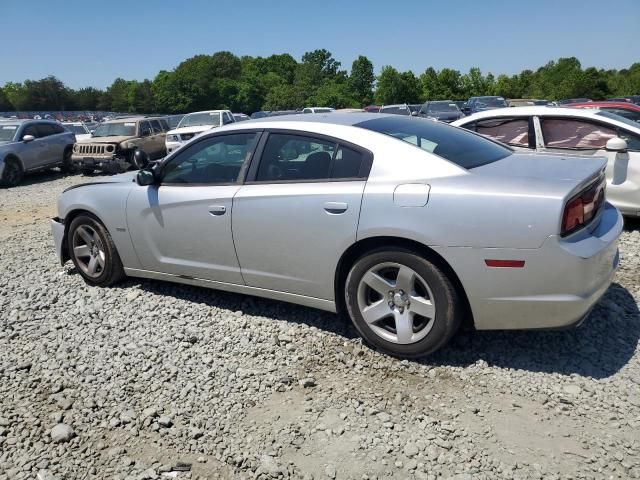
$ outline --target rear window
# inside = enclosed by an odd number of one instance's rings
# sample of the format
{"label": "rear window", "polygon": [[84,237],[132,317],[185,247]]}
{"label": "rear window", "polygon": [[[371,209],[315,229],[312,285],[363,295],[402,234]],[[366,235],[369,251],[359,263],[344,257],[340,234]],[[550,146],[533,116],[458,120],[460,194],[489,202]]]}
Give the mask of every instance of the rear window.
{"label": "rear window", "polygon": [[418,118],[397,116],[370,120],[356,124],[358,127],[374,131],[397,138],[452,162],[464,168],[469,169],[488,164],[509,156],[512,152],[510,149],[469,131],[438,122]]}

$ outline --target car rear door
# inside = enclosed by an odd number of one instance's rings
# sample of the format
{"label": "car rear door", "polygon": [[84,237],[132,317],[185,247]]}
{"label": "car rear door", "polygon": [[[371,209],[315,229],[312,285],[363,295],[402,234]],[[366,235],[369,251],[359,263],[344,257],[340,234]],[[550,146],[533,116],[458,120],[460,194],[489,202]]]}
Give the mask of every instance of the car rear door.
{"label": "car rear door", "polygon": [[517,149],[532,150],[536,150],[536,143],[535,128],[532,117],[528,116],[498,116],[496,117],[486,118],[472,122],[462,126],[465,128],[476,132],[482,135],[507,144]]}
{"label": "car rear door", "polygon": [[245,182],[233,199],[233,227],[234,241],[244,280],[250,286],[328,300],[334,300],[334,275],[340,255],[355,241],[363,192],[372,159],[371,153],[360,147],[330,138],[302,132],[273,130],[264,136]]}
{"label": "car rear door", "polygon": [[240,187],[239,179],[253,152],[260,136],[259,130],[239,133],[205,137],[184,148],[162,166],[158,185],[134,186],[127,200],[127,223],[136,252],[144,270],[192,278],[196,278],[235,284],[243,284],[231,232],[232,199]]}
{"label": "car rear door", "polygon": [[151,141],[150,143],[153,150],[152,152],[149,152],[150,156],[155,159],[163,157],[166,153],[165,140],[166,134],[159,120],[153,118],[150,122],[152,129]]}

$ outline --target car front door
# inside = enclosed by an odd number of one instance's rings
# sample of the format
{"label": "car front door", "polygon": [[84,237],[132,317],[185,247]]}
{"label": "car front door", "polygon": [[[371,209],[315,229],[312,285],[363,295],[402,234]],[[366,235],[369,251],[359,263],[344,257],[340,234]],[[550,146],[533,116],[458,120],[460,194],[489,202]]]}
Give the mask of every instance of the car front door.
{"label": "car front door", "polygon": [[[579,118],[543,116],[537,119],[542,145],[539,151],[586,156],[590,157],[598,156],[607,158],[606,174],[607,180],[607,198],[625,213],[635,213],[640,210],[640,200],[633,200],[640,197],[640,171],[635,165],[640,159],[640,152],[635,150],[640,148],[639,141],[632,135],[619,134],[617,127],[599,122]],[[606,146],[607,140],[620,135],[631,144],[631,148],[625,152],[607,151]]]}
{"label": "car front door", "polygon": [[233,226],[234,240],[244,280],[248,286],[285,292],[327,300],[334,300],[334,276],[339,257],[355,240],[362,196],[372,156],[369,152],[354,145],[346,145],[333,139],[297,132],[272,131],[262,141],[260,161],[253,161],[246,181],[234,198]]}
{"label": "car front door", "polygon": [[192,144],[175,155],[160,167],[158,185],[134,187],[127,201],[127,221],[132,240],[143,269],[158,272],[235,284],[243,284],[242,278],[233,242],[231,229],[233,198],[240,187],[239,177],[252,154],[260,135],[257,131],[206,137]]}

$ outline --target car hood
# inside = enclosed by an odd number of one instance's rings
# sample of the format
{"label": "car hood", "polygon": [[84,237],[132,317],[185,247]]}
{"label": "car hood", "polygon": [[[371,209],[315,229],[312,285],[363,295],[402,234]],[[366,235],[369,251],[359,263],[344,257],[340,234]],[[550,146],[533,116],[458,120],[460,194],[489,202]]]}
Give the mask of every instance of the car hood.
{"label": "car hood", "polygon": [[167,132],[167,134],[173,134],[194,133],[199,133],[208,130],[212,128],[217,128],[213,125],[199,125],[197,126],[183,127],[174,129]]}
{"label": "car hood", "polygon": [[81,140],[76,143],[89,143],[93,144],[98,143],[112,143],[116,144],[128,140],[133,139],[139,137],[133,136],[110,136],[106,137],[92,137],[82,140]]}
{"label": "car hood", "polygon": [[550,183],[563,184],[565,188],[570,187],[574,189],[589,182],[602,173],[607,163],[606,157],[585,157],[556,154],[525,153],[517,152],[505,158],[489,164],[471,169],[473,173],[495,177],[506,177],[512,179],[534,179],[546,181]]}

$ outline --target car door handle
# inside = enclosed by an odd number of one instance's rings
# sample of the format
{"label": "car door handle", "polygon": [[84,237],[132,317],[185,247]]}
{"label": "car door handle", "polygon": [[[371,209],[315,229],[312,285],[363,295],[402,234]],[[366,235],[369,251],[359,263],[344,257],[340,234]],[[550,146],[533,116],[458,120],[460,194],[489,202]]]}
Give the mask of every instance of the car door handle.
{"label": "car door handle", "polygon": [[324,209],[327,213],[332,214],[341,214],[348,210],[348,204],[343,202],[326,202],[324,205]]}
{"label": "car door handle", "polygon": [[209,207],[209,213],[215,216],[220,216],[225,214],[226,212],[226,207],[222,205],[214,205]]}

